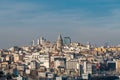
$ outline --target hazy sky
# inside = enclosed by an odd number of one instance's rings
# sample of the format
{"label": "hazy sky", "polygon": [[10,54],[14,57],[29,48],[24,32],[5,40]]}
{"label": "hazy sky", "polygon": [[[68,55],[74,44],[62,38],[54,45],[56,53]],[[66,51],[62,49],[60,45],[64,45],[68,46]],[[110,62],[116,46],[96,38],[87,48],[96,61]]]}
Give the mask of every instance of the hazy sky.
{"label": "hazy sky", "polygon": [[11,46],[18,45],[28,45],[33,39],[37,40],[36,39],[42,36],[51,41],[56,41],[58,34],[61,33],[63,37],[64,36],[70,36],[72,39],[72,41],[76,41],[78,42],[85,43],[88,41],[92,43],[101,44],[101,45],[105,43],[106,41],[110,41],[111,44],[116,44],[120,43],[120,0],[0,0],[0,48],[8,48]]}

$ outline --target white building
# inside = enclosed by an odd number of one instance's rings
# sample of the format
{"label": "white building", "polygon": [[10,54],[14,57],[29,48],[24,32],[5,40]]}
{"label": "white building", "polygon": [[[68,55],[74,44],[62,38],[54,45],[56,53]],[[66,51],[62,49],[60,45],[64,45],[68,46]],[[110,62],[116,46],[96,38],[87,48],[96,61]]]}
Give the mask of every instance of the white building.
{"label": "white building", "polygon": [[78,68],[78,64],[79,64],[78,60],[75,59],[75,60],[66,61],[66,69],[77,69]]}
{"label": "white building", "polygon": [[84,60],[83,67],[84,74],[92,74],[92,64],[90,63],[88,63],[85,61]]}
{"label": "white building", "polygon": [[60,67],[64,67],[65,69],[66,63],[65,65],[66,61],[66,58],[55,58],[54,64],[54,68],[58,69],[56,68]]}
{"label": "white building", "polygon": [[31,69],[35,70],[36,68],[36,61],[31,61],[30,65]]}

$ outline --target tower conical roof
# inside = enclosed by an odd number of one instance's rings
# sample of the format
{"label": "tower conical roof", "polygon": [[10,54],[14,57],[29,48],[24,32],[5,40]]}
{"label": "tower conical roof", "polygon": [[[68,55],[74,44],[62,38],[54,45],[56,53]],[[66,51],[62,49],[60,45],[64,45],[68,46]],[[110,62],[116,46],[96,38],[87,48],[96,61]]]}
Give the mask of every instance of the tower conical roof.
{"label": "tower conical roof", "polygon": [[60,33],[59,32],[58,40],[62,40],[62,37]]}

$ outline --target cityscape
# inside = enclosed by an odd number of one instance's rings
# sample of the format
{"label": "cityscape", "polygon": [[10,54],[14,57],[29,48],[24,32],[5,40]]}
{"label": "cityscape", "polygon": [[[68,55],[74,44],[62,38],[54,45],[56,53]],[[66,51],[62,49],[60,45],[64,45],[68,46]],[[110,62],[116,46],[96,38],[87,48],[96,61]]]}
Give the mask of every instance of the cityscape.
{"label": "cityscape", "polygon": [[48,39],[47,41],[44,37],[39,38],[41,39],[33,40],[31,44],[31,45],[19,47],[20,46],[14,46],[8,49],[1,49],[0,52],[0,71],[1,69],[0,76],[0,80],[46,80],[115,80],[119,79],[120,73],[120,46],[112,46],[104,45],[106,46],[97,47],[88,42],[84,45],[82,43],[76,42],[72,42],[70,37],[62,37],[62,35],[60,33],[57,38],[55,43],[51,43]]}
{"label": "cityscape", "polygon": [[0,0],[0,80],[120,80],[120,24],[119,19],[120,21],[120,0]]}

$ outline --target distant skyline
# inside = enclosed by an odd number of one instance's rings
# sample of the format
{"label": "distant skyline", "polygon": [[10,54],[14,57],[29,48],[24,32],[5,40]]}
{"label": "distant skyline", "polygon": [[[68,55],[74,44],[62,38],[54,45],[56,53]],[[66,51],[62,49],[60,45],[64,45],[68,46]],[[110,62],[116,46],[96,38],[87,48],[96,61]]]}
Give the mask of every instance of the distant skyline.
{"label": "distant skyline", "polygon": [[36,40],[42,36],[46,38],[48,40],[52,42],[56,41],[59,33],[61,33],[63,37],[67,36],[71,37],[72,41],[83,43],[83,44],[89,41],[90,42],[98,45],[102,45],[106,42],[108,41],[112,44],[116,45],[120,43],[120,35],[119,37],[120,31],[120,0],[0,0],[0,48],[8,48],[14,46],[21,46],[30,44],[31,40]]}

